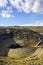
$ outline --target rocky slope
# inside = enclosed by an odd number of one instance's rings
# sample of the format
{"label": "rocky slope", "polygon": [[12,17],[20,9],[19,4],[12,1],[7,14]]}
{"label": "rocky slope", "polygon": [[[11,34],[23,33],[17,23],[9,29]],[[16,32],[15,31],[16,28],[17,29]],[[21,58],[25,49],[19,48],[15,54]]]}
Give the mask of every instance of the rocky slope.
{"label": "rocky slope", "polygon": [[[22,51],[22,46],[23,48],[25,47],[27,49],[26,47],[33,47],[34,46],[35,47],[35,46],[43,46],[43,36],[40,35],[40,34],[31,30],[27,30],[27,29],[0,29],[0,55],[2,55],[2,56],[8,56],[8,53],[10,49],[14,49],[15,50],[16,47],[17,51],[19,51],[19,49],[18,48],[21,48],[21,51]],[[18,54],[19,52],[17,52]],[[25,49],[24,49],[25,50]],[[26,51],[27,51],[27,50]],[[15,52],[16,53],[16,52]],[[21,52],[22,53],[22,52]]]}
{"label": "rocky slope", "polygon": [[[8,27],[10,28],[6,27],[8,28],[1,27],[0,30],[0,65],[43,65],[43,36],[38,33],[39,32],[33,31],[32,30],[25,28],[19,28],[21,27],[17,28],[19,27],[15,28],[12,28]],[[43,32],[41,30],[43,30],[42,26],[40,30],[40,26],[39,28],[38,26],[37,29],[39,31]],[[36,28],[34,27],[33,28],[35,31],[36,29]],[[30,28],[31,28],[31,27],[30,26]],[[34,28],[35,28],[35,29],[34,29]]]}

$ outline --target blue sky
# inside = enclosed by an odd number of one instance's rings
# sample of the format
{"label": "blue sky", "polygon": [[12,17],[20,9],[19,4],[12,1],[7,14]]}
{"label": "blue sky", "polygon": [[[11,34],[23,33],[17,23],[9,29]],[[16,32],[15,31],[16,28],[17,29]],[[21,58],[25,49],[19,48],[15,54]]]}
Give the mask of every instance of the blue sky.
{"label": "blue sky", "polygon": [[43,0],[0,0],[0,26],[15,26],[13,25],[19,26],[17,25],[26,26],[43,26]]}

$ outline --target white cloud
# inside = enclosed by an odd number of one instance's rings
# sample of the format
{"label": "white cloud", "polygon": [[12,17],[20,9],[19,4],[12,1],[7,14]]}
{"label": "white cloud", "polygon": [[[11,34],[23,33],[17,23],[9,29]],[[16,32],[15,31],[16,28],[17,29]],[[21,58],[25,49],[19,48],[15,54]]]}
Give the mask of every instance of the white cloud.
{"label": "white cloud", "polygon": [[30,13],[31,9],[33,5],[33,0],[25,0],[24,4],[22,6],[22,10],[26,13]]}
{"label": "white cloud", "polygon": [[11,5],[15,8],[19,10],[20,11],[24,11],[26,13],[30,13],[31,11],[35,13],[43,13],[43,0],[23,0],[25,1],[21,0],[9,0]]}
{"label": "white cloud", "polygon": [[21,11],[21,7],[23,3],[22,0],[9,0],[11,5],[15,8],[19,10],[20,11]]}
{"label": "white cloud", "polygon": [[36,21],[36,22],[28,24],[23,24],[19,26],[43,26],[43,21]]}
{"label": "white cloud", "polygon": [[5,10],[7,11],[2,10],[1,15],[2,17],[7,18],[13,17],[13,15],[11,13],[14,11]]}
{"label": "white cloud", "polygon": [[7,6],[8,1],[6,0],[0,0],[0,7],[4,7]]}
{"label": "white cloud", "polygon": [[33,0],[24,0],[24,3],[23,0],[10,0],[11,5],[15,8],[16,8],[20,11],[24,11],[25,13],[29,13],[31,9],[33,4]]}
{"label": "white cloud", "polygon": [[5,18],[10,18],[12,16],[8,13],[6,13],[2,12],[1,16]]}
{"label": "white cloud", "polygon": [[38,13],[43,13],[43,0],[36,0],[34,3],[32,10],[33,12]]}
{"label": "white cloud", "polygon": [[7,8],[6,9],[10,11],[12,11],[12,6],[7,6]]}
{"label": "white cloud", "polygon": [[[0,7],[6,7],[7,10],[4,10],[3,12],[1,12],[1,16],[6,17],[8,18],[11,17],[11,13],[14,13],[12,11],[14,11],[14,9],[12,9],[12,7],[17,9],[18,11],[22,12],[22,11],[26,13],[34,12],[33,13],[41,13],[42,14],[43,13],[43,0],[0,0]],[[7,4],[9,4],[10,3],[10,6],[7,6]],[[8,3],[8,1],[10,2]],[[7,6],[7,7],[6,6]]]}

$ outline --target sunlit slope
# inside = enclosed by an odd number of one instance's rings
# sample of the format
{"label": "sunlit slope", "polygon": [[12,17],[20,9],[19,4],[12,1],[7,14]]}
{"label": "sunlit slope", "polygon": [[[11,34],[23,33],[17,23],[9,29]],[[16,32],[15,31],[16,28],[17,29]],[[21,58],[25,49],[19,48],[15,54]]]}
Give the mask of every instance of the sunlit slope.
{"label": "sunlit slope", "polygon": [[8,53],[8,57],[9,57],[17,59],[25,58],[32,55],[35,51],[37,48],[33,47],[23,47],[23,48],[11,49],[10,49]]}
{"label": "sunlit slope", "polygon": [[21,59],[16,58],[16,59],[8,57],[0,57],[0,65],[2,64],[3,65],[43,65],[43,48],[39,48],[35,50],[33,54],[31,52],[31,55]]}

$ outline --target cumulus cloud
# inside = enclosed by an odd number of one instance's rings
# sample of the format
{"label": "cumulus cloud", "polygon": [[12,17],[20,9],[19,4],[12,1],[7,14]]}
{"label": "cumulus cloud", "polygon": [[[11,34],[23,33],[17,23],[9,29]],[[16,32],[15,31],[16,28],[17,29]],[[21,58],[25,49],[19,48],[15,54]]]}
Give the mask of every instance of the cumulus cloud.
{"label": "cumulus cloud", "polygon": [[7,18],[13,17],[14,16],[10,13],[14,12],[11,10],[12,11],[8,10],[4,10],[6,11],[2,10],[1,15],[2,17]]}
{"label": "cumulus cloud", "polygon": [[6,0],[0,0],[0,7],[4,7],[7,6],[8,1]]}
{"label": "cumulus cloud", "polygon": [[2,12],[1,16],[5,18],[8,18],[12,16],[8,13],[6,13]]}
{"label": "cumulus cloud", "polygon": [[35,13],[43,13],[43,0],[9,0],[11,5],[15,8],[19,10],[20,11],[24,11],[26,13],[30,13],[31,11]]}
{"label": "cumulus cloud", "polygon": [[36,13],[43,13],[43,0],[36,0],[34,3],[33,8],[32,6],[32,11]]}
{"label": "cumulus cloud", "polygon": [[[22,11],[28,14],[28,13],[32,12],[33,13],[39,13],[43,14],[43,0],[0,0],[0,7],[4,7],[5,8],[6,6],[7,12],[5,9],[4,12],[2,10],[1,15],[1,16],[9,18],[10,16],[11,18],[11,13],[13,13],[12,10],[13,12],[15,7],[18,11],[22,12]],[[10,4],[10,8],[8,5],[6,4]],[[12,8],[13,6],[13,10]],[[8,1],[9,1],[9,2],[8,3]],[[10,10],[11,10],[11,11],[10,12]]]}
{"label": "cumulus cloud", "polygon": [[25,1],[21,0],[10,0],[11,5],[15,8],[16,8],[20,11],[24,11],[25,13],[29,13],[31,10],[33,4],[33,0],[23,0]]}
{"label": "cumulus cloud", "polygon": [[21,7],[23,4],[22,0],[9,0],[9,1],[12,6],[20,11],[22,10]]}
{"label": "cumulus cloud", "polygon": [[22,5],[22,9],[25,13],[29,13],[30,12],[33,5],[33,0],[25,0],[24,4]]}

